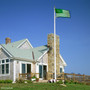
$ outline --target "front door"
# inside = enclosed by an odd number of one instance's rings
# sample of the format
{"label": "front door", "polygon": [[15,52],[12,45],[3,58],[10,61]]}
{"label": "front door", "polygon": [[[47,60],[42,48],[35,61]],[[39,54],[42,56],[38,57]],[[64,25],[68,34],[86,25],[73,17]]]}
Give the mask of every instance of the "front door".
{"label": "front door", "polygon": [[31,73],[31,64],[27,64],[27,73]]}

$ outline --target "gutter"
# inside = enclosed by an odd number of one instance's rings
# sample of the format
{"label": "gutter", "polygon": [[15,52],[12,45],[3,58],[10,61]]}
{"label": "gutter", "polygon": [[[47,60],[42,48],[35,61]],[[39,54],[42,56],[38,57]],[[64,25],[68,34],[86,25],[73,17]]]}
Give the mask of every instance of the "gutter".
{"label": "gutter", "polygon": [[17,57],[12,57],[9,59],[16,60],[26,61],[33,62],[31,63],[36,62],[34,59],[34,61],[30,59],[21,58]]}

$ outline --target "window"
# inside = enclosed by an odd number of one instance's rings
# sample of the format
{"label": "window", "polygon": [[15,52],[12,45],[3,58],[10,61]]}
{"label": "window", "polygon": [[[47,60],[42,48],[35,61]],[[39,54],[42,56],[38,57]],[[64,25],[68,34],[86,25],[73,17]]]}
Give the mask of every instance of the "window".
{"label": "window", "polygon": [[62,68],[60,68],[60,73],[62,73]]}
{"label": "window", "polygon": [[4,74],[4,65],[2,65],[2,74]]}
{"label": "window", "polygon": [[43,66],[39,65],[39,77],[42,78],[42,67]]}
{"label": "window", "polygon": [[4,59],[6,60],[0,60],[0,74],[3,74],[1,75],[5,74],[9,74],[9,71],[10,67],[9,69],[10,61],[9,59]]}
{"label": "window", "polygon": [[9,59],[6,59],[6,62],[9,62]]}
{"label": "window", "polygon": [[2,60],[2,63],[5,63],[5,60]]}
{"label": "window", "polygon": [[6,74],[10,73],[9,72],[9,64],[6,64]]}
{"label": "window", "polygon": [[25,73],[25,64],[22,64],[22,73]]}

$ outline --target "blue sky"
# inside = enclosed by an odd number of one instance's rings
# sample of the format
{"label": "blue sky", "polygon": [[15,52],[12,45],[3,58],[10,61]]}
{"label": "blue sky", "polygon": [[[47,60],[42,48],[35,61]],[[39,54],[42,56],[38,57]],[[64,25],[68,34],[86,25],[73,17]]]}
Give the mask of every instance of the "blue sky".
{"label": "blue sky", "polygon": [[90,75],[90,33],[90,0],[0,0],[0,43],[5,43],[5,39],[6,37],[10,37],[12,40],[12,42],[20,40],[26,38],[28,38],[33,46],[36,47],[41,46],[47,44],[47,36],[49,33],[53,33],[54,27],[54,14],[53,10],[54,6],[57,8],[63,9],[70,10],[71,16],[71,18],[57,18],[56,23],[56,32],[60,37],[60,52],[67,64],[67,67],[65,68],[65,72],[70,73],[75,72],[73,73],[78,73]]}

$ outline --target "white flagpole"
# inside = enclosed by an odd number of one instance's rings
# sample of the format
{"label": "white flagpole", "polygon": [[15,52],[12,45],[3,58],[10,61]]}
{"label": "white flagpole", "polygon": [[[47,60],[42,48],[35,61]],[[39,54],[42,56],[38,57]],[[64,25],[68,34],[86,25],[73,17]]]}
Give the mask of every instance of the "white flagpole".
{"label": "white flagpole", "polygon": [[55,10],[55,6],[54,8],[54,64],[55,76],[55,81],[56,79],[56,19]]}

